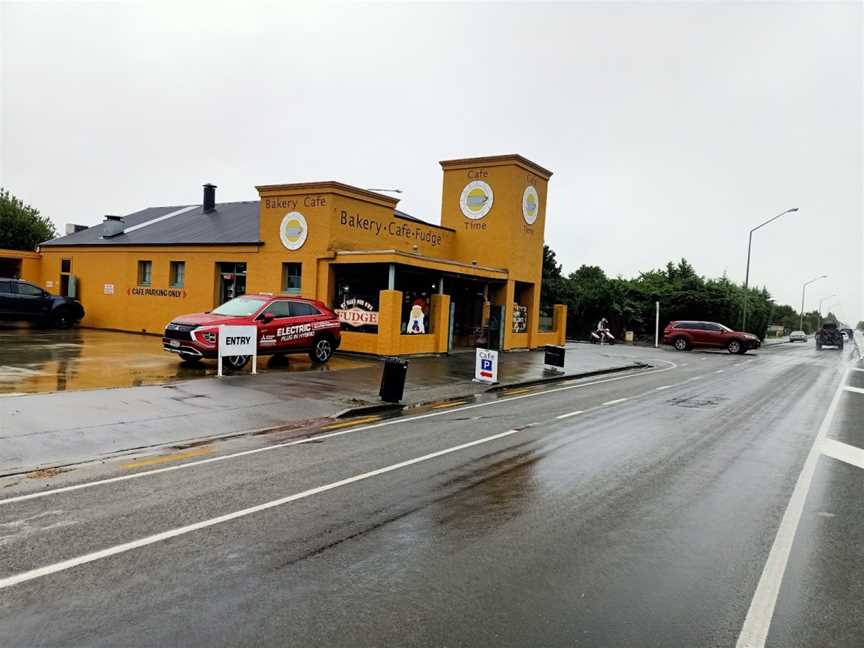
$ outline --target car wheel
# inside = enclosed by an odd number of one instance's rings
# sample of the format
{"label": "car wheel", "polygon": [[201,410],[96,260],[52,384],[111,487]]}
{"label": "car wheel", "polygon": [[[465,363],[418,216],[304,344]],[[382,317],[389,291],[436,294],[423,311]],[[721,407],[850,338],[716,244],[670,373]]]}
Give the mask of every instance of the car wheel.
{"label": "car wheel", "polygon": [[72,324],[72,319],[68,310],[62,309],[52,314],[50,322],[51,326],[55,328],[63,328],[61,329],[69,328]]}
{"label": "car wheel", "polygon": [[242,369],[250,360],[251,356],[247,355],[240,355],[238,356],[229,356],[224,358],[223,361],[226,365],[228,369],[234,371]]}
{"label": "car wheel", "polygon": [[686,351],[689,347],[689,343],[685,337],[676,337],[673,343],[674,348],[679,351]]}
{"label": "car wheel", "polygon": [[327,337],[321,337],[316,340],[313,348],[309,353],[310,358],[313,362],[322,363],[326,363],[330,358],[334,352],[332,341]]}
{"label": "car wheel", "polygon": [[816,345],[816,349],[821,351],[822,350],[822,346],[820,342],[819,344],[817,341]]}
{"label": "car wheel", "polygon": [[738,340],[731,340],[727,345],[728,353],[735,354],[740,354],[746,351],[746,347]]}
{"label": "car wheel", "polygon": [[183,363],[192,365],[193,364],[199,364],[201,360],[200,356],[182,353],[179,355]]}

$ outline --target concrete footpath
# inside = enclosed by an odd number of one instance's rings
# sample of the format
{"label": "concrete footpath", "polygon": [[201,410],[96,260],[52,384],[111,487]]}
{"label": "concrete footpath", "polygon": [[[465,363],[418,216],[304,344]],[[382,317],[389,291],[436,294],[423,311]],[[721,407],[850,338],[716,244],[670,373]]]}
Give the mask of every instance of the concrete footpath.
{"label": "concrete footpath", "polygon": [[[247,374],[176,382],[164,385],[0,397],[0,476],[114,456],[142,448],[157,447],[222,436],[250,433],[271,428],[287,429],[305,427],[331,417],[359,412],[377,403],[382,364],[349,370],[294,373]],[[411,405],[472,395],[488,390],[489,386],[473,383],[474,353],[410,359],[403,404]],[[598,372],[623,371],[640,365],[633,347],[600,347],[583,344],[568,345],[565,373],[569,377]],[[511,385],[550,379],[543,371],[543,352],[514,352],[499,355],[499,384]]]}

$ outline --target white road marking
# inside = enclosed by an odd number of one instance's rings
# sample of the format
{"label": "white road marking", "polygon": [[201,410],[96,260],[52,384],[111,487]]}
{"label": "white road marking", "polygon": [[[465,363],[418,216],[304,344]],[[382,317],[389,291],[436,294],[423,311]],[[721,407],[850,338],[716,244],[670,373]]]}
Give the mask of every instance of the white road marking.
{"label": "white road marking", "polygon": [[851,386],[847,386],[846,385],[845,390],[849,392],[856,393],[864,394],[864,388],[860,388]]}
{"label": "white road marking", "polygon": [[556,415],[556,419],[563,419],[578,415],[583,413],[585,411],[583,410],[579,410],[571,412],[557,416]]}
{"label": "white road marking", "polygon": [[864,449],[829,438],[824,438],[822,445],[822,453],[830,457],[862,469],[864,469]]}
{"label": "white road marking", "polygon": [[851,368],[852,371],[864,372],[864,368]]}
{"label": "white road marking", "polygon": [[0,500],[0,505],[8,504],[124,481],[210,464],[278,449],[315,442],[325,439],[337,437],[377,428],[439,416],[449,415],[471,409],[528,398],[534,398],[554,393],[576,389],[670,371],[678,367],[674,362],[663,360],[654,360],[672,365],[663,369],[656,369],[635,374],[610,378],[503,398],[425,414],[406,418],[399,417],[371,424],[324,434],[320,434],[301,439],[238,452],[156,469],[41,491]]}
{"label": "white road marking", "polygon": [[504,432],[428,454],[307,490],[251,507],[128,542],[1,579],[0,590],[29,581],[132,550],[250,515],[384,474],[475,446],[517,434],[520,430],[509,430]]}
{"label": "white road marking", "polygon": [[847,374],[845,370],[841,380],[818,431],[816,437],[799,476],[781,522],[748,611],[747,615],[735,648],[764,648],[789,556],[808,492],[810,488],[817,464],[822,452],[822,443],[834,417],[842,394]]}
{"label": "white road marking", "polygon": [[724,371],[723,369],[719,369],[714,372],[715,374],[719,374],[724,373]]}
{"label": "white road marking", "polygon": [[694,381],[699,380],[703,378],[703,376],[696,376],[688,379],[688,381]]}
{"label": "white road marking", "polygon": [[630,399],[628,398],[619,398],[602,403],[602,406],[607,406],[616,404],[624,402]]}
{"label": "white road marking", "polygon": [[655,391],[660,391],[668,389],[674,386],[672,385],[665,385],[663,386],[662,386],[655,388]]}

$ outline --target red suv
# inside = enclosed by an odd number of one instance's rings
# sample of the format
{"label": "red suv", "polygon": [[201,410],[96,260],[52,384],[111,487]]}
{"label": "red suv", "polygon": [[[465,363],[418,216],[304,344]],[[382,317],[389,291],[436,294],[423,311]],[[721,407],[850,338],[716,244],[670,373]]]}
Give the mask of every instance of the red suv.
{"label": "red suv", "polygon": [[758,337],[749,333],[735,331],[721,324],[701,321],[673,321],[668,324],[664,331],[663,338],[663,344],[672,344],[678,351],[684,351],[696,347],[707,347],[726,348],[729,352],[742,354],[751,349],[759,348],[762,344]]}
{"label": "red suv", "polygon": [[[228,301],[212,311],[179,316],[166,326],[163,339],[163,350],[178,354],[185,362],[197,362],[204,358],[217,358],[219,325],[255,325],[258,329],[258,355],[277,355],[306,352],[313,362],[327,362],[340,343],[340,323],[336,314],[322,303],[316,300],[261,294],[248,294]],[[232,370],[241,368],[250,360],[249,356],[233,356],[223,359]]]}

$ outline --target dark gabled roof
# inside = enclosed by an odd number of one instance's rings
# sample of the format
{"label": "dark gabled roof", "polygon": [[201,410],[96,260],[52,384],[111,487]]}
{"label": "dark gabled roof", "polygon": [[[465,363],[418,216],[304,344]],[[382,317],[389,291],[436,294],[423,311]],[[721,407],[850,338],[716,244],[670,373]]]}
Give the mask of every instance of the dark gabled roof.
{"label": "dark gabled roof", "polygon": [[[111,237],[103,238],[104,222],[84,230],[42,243],[41,247],[57,246],[166,245],[203,245],[260,244],[259,223],[259,201],[247,201],[217,204],[214,212],[204,213],[199,204],[190,210],[140,228]],[[124,216],[126,230],[180,210],[185,206],[170,206],[149,208]]]}
{"label": "dark gabled roof", "polygon": [[[261,243],[259,228],[259,201],[218,203],[214,212],[204,213],[200,205],[156,207],[142,210],[123,217],[125,230],[127,230],[184,209],[191,208],[190,210],[115,236],[103,237],[105,222],[75,233],[64,236],[42,243],[40,247],[61,246],[123,246],[146,245],[228,245]],[[436,228],[449,229],[414,217],[398,210],[394,210],[396,216]]]}

